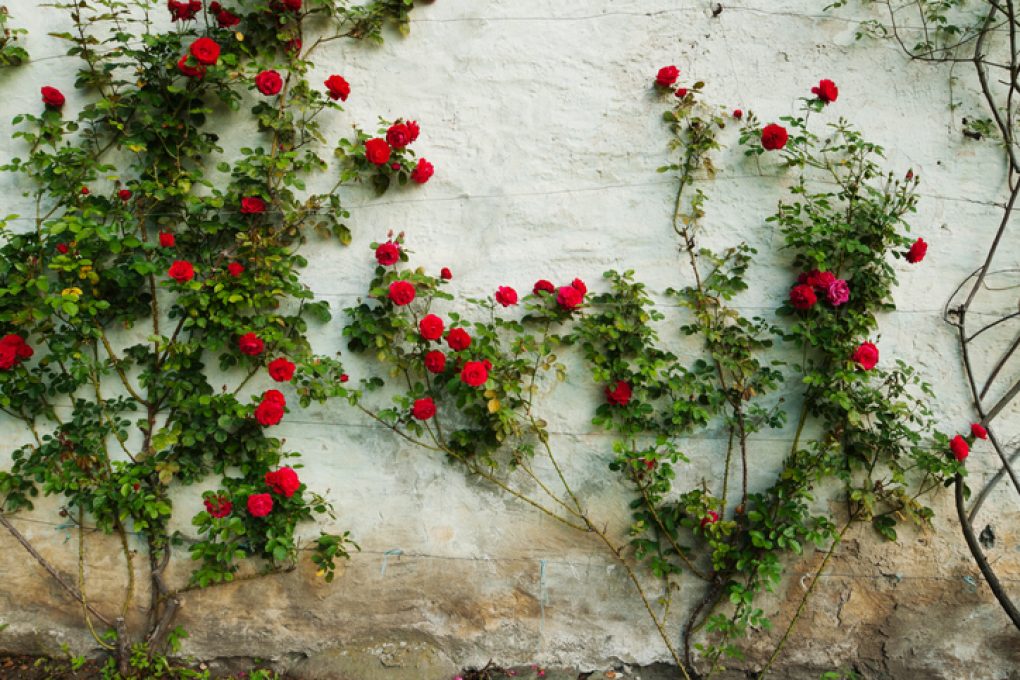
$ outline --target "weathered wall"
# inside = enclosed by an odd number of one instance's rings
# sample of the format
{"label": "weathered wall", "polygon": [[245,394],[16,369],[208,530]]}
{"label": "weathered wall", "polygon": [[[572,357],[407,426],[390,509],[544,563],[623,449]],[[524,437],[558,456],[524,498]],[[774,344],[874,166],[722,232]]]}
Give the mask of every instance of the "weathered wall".
{"label": "weathered wall", "polygon": [[[823,117],[847,116],[888,150],[891,168],[919,172],[923,197],[913,225],[933,245],[922,267],[902,264],[897,312],[882,318],[881,355],[917,364],[935,387],[947,430],[970,421],[954,337],[941,318],[942,306],[960,280],[975,268],[997,221],[1004,169],[993,146],[964,141],[958,117],[978,108],[964,73],[954,93],[964,106],[954,114],[949,111],[948,69],[907,63],[893,45],[854,42],[853,7],[837,18],[808,0],[750,0],[713,18],[708,2],[668,0],[444,0],[416,11],[409,38],[392,37],[384,47],[334,44],[318,58],[321,73],[342,72],[355,88],[346,113],[334,119],[338,135],[353,121],[372,128],[376,115],[416,117],[425,131],[418,146],[439,170],[429,186],[375,200],[367,193],[352,193],[354,245],[311,248],[307,280],[338,310],[364,290],[372,264],[366,245],[392,229],[405,231],[421,265],[453,268],[457,292],[487,296],[500,283],[527,289],[536,278],[597,280],[608,267],[632,268],[657,291],[687,283],[688,273],[673,247],[669,222],[672,181],[654,171],[666,159],[659,103],[650,92],[650,79],[661,64],[677,63],[683,81],[706,80],[706,98],[729,107],[752,109],[767,120],[789,113],[821,76],[837,81],[841,98]],[[351,410],[338,407],[290,414],[277,431],[306,456],[304,477],[336,503],[339,528],[350,529],[363,547],[331,586],[315,579],[310,566],[251,585],[240,584],[188,596],[181,622],[192,634],[185,651],[202,656],[257,656],[293,660],[328,677],[372,678],[373,669],[397,669],[382,677],[443,678],[460,664],[498,662],[604,667],[616,660],[647,665],[667,656],[621,571],[604,551],[422,451],[407,447]],[[948,494],[934,502],[939,514],[936,532],[903,532],[899,545],[882,544],[866,529],[850,533],[810,603],[780,666],[787,678],[816,677],[821,670],[853,665],[872,678],[1020,678],[1020,637],[992,601],[952,521]],[[747,238],[760,252],[742,308],[768,313],[785,294],[791,274],[765,219],[783,194],[786,179],[743,158],[729,129],[715,179],[702,185],[710,197],[706,239],[720,245]],[[0,650],[89,648],[77,608],[5,533],[0,549]],[[606,471],[610,442],[587,422],[598,395],[580,373],[546,397],[544,411],[575,481],[610,527],[621,531],[627,524],[624,492]],[[50,82],[70,93],[75,65],[45,33],[64,23],[59,12],[27,0],[6,0],[19,21],[27,24],[34,63],[1,73],[0,121],[38,106],[38,85]],[[982,513],[999,538],[988,554],[1012,591],[1020,594],[1020,536],[1016,501],[1001,487]],[[118,551],[90,535],[87,565],[88,591],[95,602],[118,601],[125,577]],[[53,524],[52,506],[14,520],[72,578],[76,571],[75,543]],[[793,432],[772,430],[756,440],[752,479],[763,485],[780,460]],[[709,435],[689,443],[694,463],[682,473],[690,481],[720,473],[720,440]],[[768,608],[786,603],[775,627],[781,631],[821,555],[802,560]],[[325,353],[343,349],[337,321],[319,332],[318,348]],[[976,481],[993,469],[990,451],[979,446],[968,462]],[[4,422],[1,459],[26,436]],[[0,181],[9,206],[21,204],[9,177]],[[768,654],[776,636],[759,635],[752,649]],[[0,155],[8,157],[20,148],[3,134]],[[677,615],[699,595],[685,589]],[[1004,254],[1003,268],[1017,265],[1016,250]]]}

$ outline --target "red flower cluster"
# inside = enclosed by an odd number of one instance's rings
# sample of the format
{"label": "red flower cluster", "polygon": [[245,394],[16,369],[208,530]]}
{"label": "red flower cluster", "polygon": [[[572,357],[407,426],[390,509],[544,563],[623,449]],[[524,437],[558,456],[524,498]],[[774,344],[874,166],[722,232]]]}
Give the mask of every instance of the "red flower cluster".
{"label": "red flower cluster", "polygon": [[286,403],[284,395],[277,390],[272,389],[265,391],[260,402],[256,407],[254,414],[257,421],[261,426],[272,426],[277,424],[282,420]]}
{"label": "red flower cluster", "polygon": [[[587,292],[587,288],[582,280],[575,278],[570,285],[558,288],[556,292],[556,302],[563,308],[569,310],[573,310],[580,306],[584,301],[584,297]],[[535,290],[539,290],[539,284],[549,283],[543,280],[541,280],[535,284]]]}
{"label": "red flower cluster", "polygon": [[167,5],[172,21],[192,20],[202,9],[202,4],[201,0],[168,0]]}
{"label": "red flower cluster", "polygon": [[821,79],[817,87],[811,87],[811,92],[821,101],[825,104],[835,102],[838,96],[838,88],[832,80],[826,79]]}
{"label": "red flower cluster", "polygon": [[0,338],[0,370],[8,371],[29,358],[34,354],[33,350],[20,335],[14,334],[8,334]]}
{"label": "red flower cluster", "polygon": [[260,72],[255,78],[255,84],[260,93],[267,96],[272,96],[278,94],[282,88],[283,81],[279,73],[274,70],[266,70]]}
{"label": "red flower cluster", "polygon": [[387,241],[376,248],[375,255],[377,262],[383,266],[390,266],[395,264],[399,261],[401,252],[399,244],[391,241]]}
{"label": "red flower cluster", "polygon": [[[385,138],[374,138],[364,141],[365,157],[371,163],[377,166],[382,166],[389,163],[394,151],[399,152],[418,139],[420,132],[420,127],[416,121],[403,121],[399,119],[386,130]],[[410,175],[411,179],[418,184],[425,184],[434,174],[434,166],[424,158],[418,160]],[[392,170],[400,170],[402,166],[399,162],[395,162],[390,165]]]}
{"label": "red flower cluster", "polygon": [[777,124],[772,123],[765,126],[762,131],[761,138],[761,142],[764,149],[769,150],[781,150],[786,144],[789,137],[787,130],[783,127]]}
{"label": "red flower cluster", "polygon": [[296,472],[291,467],[282,467],[275,471],[270,471],[265,474],[265,482],[272,492],[290,499],[297,492],[301,485],[301,483]]}
{"label": "red flower cluster", "polygon": [[229,516],[232,511],[232,503],[225,495],[221,494],[214,497],[206,498],[204,504],[208,513],[215,518],[223,518]]}
{"label": "red flower cluster", "polygon": [[193,265],[189,261],[175,260],[168,269],[168,275],[178,283],[185,283],[193,279],[195,273]]}
{"label": "red flower cluster", "polygon": [[293,378],[296,367],[294,363],[283,357],[279,357],[270,362],[267,367],[271,378],[277,382],[288,382]]}
{"label": "red flower cluster", "polygon": [[65,103],[65,98],[61,91],[56,88],[49,86],[43,86],[41,89],[42,100],[47,108],[60,109]]}
{"label": "red flower cluster", "polygon": [[627,382],[622,380],[618,380],[613,388],[605,387],[605,393],[607,400],[610,404],[623,406],[628,404],[632,396],[632,386]]}
{"label": "red flower cluster", "polygon": [[803,311],[810,309],[816,304],[819,296],[824,296],[832,306],[837,307],[847,302],[850,297],[850,291],[848,283],[844,280],[838,279],[831,272],[812,270],[811,272],[803,273],[798,277],[798,282],[790,291],[789,298],[794,308]]}
{"label": "red flower cluster", "polygon": [[346,101],[351,91],[350,85],[342,76],[333,74],[323,83],[326,86],[329,97],[336,100]]}
{"label": "red flower cluster", "polygon": [[209,12],[215,15],[218,25],[222,28],[232,28],[240,23],[240,18],[224,8],[215,0],[209,4]]}
{"label": "red flower cluster", "polygon": [[238,349],[244,354],[251,356],[256,356],[262,353],[264,349],[264,342],[253,332],[249,332],[239,337],[238,342]]}

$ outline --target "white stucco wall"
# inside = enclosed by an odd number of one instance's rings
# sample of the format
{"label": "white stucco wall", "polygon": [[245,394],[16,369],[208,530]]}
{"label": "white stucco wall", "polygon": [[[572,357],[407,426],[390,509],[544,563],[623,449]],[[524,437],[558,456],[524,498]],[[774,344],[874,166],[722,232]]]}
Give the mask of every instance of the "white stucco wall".
{"label": "white stucco wall", "polygon": [[[377,116],[417,118],[424,133],[415,147],[438,168],[430,184],[373,198],[368,190],[351,192],[353,246],[310,246],[306,278],[338,311],[364,292],[374,263],[367,245],[390,230],[405,231],[417,265],[453,268],[456,293],[488,296],[498,284],[527,290],[536,278],[583,278],[596,289],[606,268],[632,268],[657,292],[690,282],[669,225],[674,181],[655,171],[667,159],[661,103],[649,86],[659,66],[676,63],[683,83],[704,80],[707,100],[752,111],[767,121],[791,113],[820,77],[836,80],[841,97],[821,118],[847,117],[888,151],[890,169],[919,173],[922,198],[912,225],[932,245],[922,266],[900,265],[899,310],[882,318],[881,353],[917,365],[934,385],[947,431],[971,421],[954,336],[941,319],[942,306],[961,279],[975,269],[998,222],[1004,170],[994,146],[963,139],[959,118],[978,109],[967,71],[954,88],[961,109],[950,112],[947,68],[909,64],[892,44],[854,42],[856,6],[833,16],[809,0],[750,0],[713,18],[709,3],[673,0],[443,0],[416,9],[409,38],[392,35],[383,47],[335,42],[319,55],[316,82],[337,71],[353,84],[346,113],[334,116],[329,131],[339,136],[354,122],[371,129]],[[603,550],[420,450],[407,447],[349,408],[292,412],[276,432],[305,455],[303,476],[336,503],[340,522],[364,547],[332,586],[316,584],[307,572],[281,576],[254,587],[189,600],[181,621],[192,632],[187,651],[202,656],[279,656],[333,646],[372,653],[402,641],[437,651],[436,669],[495,660],[597,667],[616,659],[647,664],[667,657],[618,568]],[[790,644],[789,662],[825,669],[859,661],[883,677],[1000,678],[1017,659],[1018,639],[987,593],[950,516],[949,496],[936,501],[938,532],[902,532],[901,546],[882,545],[865,529],[850,536]],[[705,240],[709,246],[748,240],[760,250],[741,308],[768,314],[785,295],[793,274],[766,219],[788,182],[766,159],[758,166],[741,155],[734,126],[723,133],[718,177],[701,185],[709,195]],[[611,527],[626,527],[625,492],[606,470],[611,441],[588,424],[598,394],[581,371],[547,397],[544,411],[571,475]],[[60,12],[28,0],[5,0],[17,23],[28,28],[32,64],[1,72],[0,124],[6,132],[15,112],[37,110],[39,84],[61,86],[74,107],[74,61],[45,33],[66,23]],[[71,624],[75,607],[54,589],[50,602],[25,603],[19,593],[44,576],[6,536],[0,536],[3,561],[12,568],[0,584],[0,649],[34,638],[81,643],[87,638]],[[1016,501],[1003,486],[986,507],[1003,547],[991,552],[1015,593],[1019,579]],[[752,454],[753,478],[763,485],[775,470],[792,436],[792,430],[762,433]],[[710,434],[690,443],[689,481],[719,474],[723,442]],[[116,591],[123,567],[96,542],[90,578],[98,592]],[[19,526],[70,568],[74,559],[61,531],[22,519]],[[340,319],[316,331],[316,348],[326,354],[344,349]],[[27,213],[10,177],[0,177],[1,212]],[[968,462],[976,480],[994,470],[991,451],[979,446]],[[4,422],[0,460],[25,436]],[[22,148],[3,134],[0,155],[5,160]],[[780,600],[795,602],[801,591],[795,575]],[[999,267],[1017,266],[1018,253],[1007,248]],[[793,567],[798,574],[817,566],[817,556]],[[236,625],[224,628],[222,606]]]}

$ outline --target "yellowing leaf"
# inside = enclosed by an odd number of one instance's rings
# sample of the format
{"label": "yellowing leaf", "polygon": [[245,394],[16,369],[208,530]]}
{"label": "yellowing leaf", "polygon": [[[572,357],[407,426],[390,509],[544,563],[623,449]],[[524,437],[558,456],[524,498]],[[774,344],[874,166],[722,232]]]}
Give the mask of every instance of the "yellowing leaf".
{"label": "yellowing leaf", "polygon": [[498,399],[493,398],[489,400],[488,405],[487,403],[489,413],[494,414],[500,410],[501,403]]}

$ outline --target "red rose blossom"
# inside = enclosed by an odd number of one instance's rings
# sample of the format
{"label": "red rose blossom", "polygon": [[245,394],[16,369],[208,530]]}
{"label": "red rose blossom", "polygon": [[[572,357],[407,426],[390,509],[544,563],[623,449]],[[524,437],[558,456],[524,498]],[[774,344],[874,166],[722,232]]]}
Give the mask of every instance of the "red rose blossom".
{"label": "red rose blossom", "polygon": [[534,284],[533,289],[533,293],[537,295],[541,292],[554,293],[556,289],[553,283],[547,280],[541,279]]}
{"label": "red rose blossom", "polygon": [[708,510],[705,517],[701,519],[700,526],[703,530],[706,526],[717,523],[719,519],[718,513],[712,510]]}
{"label": "red rose blossom", "polygon": [[812,308],[817,303],[817,298],[813,287],[806,284],[797,284],[790,290],[789,297],[791,303],[797,310],[805,311]]}
{"label": "red rose blossom", "polygon": [[205,71],[205,66],[194,66],[189,63],[189,55],[185,53],[179,60],[177,64],[178,70],[186,77],[198,78],[200,79],[204,77]]}
{"label": "red rose blossom", "polygon": [[518,303],[518,296],[516,291],[512,287],[500,286],[494,296],[497,303],[498,303],[504,307],[513,306]]}
{"label": "red rose blossom", "polygon": [[864,341],[852,355],[852,360],[865,370],[871,370],[878,363],[879,357],[879,350],[873,343]]}
{"label": "red rose blossom", "polygon": [[238,262],[230,262],[227,266],[228,274],[232,277],[237,278],[241,276],[245,270],[244,265]]}
{"label": "red rose blossom", "polygon": [[583,296],[586,295],[588,290],[586,285],[580,278],[576,278],[569,284]]}
{"label": "red rose blossom", "polygon": [[274,493],[285,496],[287,498],[291,498],[300,487],[301,483],[296,472],[291,467],[282,467],[275,471],[266,472],[264,479],[266,484]]}
{"label": "red rose blossom", "polygon": [[412,415],[415,419],[424,421],[433,417],[436,412],[436,407],[433,399],[428,397],[415,400],[411,411]]}
{"label": "red rose blossom", "polygon": [[389,161],[391,154],[391,150],[389,144],[384,140],[380,138],[373,138],[368,140],[364,143],[366,160],[376,165],[383,165]]}
{"label": "red rose blossom", "polygon": [[201,0],[168,0],[167,5],[173,21],[185,21],[194,19],[197,14],[202,8],[202,4]]}
{"label": "red rose blossom", "polygon": [[434,165],[424,158],[420,158],[411,173],[411,179],[418,184],[426,184],[434,174]]}
{"label": "red rose blossom", "polygon": [[41,97],[46,107],[59,110],[65,103],[65,97],[59,89],[49,86],[43,86],[41,89]]}
{"label": "red rose blossom", "polygon": [[970,450],[968,443],[961,435],[957,434],[950,442],[950,449],[955,458],[959,462],[961,462],[969,456]]}
{"label": "red rose blossom", "polygon": [[655,81],[656,85],[660,87],[665,88],[672,86],[677,80],[679,76],[679,70],[675,65],[670,65],[661,68],[657,73]]}
{"label": "red rose blossom", "polygon": [[274,70],[266,70],[259,73],[255,78],[255,84],[260,93],[267,96],[272,96],[278,94],[282,88],[283,81],[279,73]]}
{"label": "red rose blossom", "polygon": [[732,113],[732,117],[738,120],[740,120],[741,119],[743,115],[743,111],[740,109],[734,109]]}
{"label": "red rose blossom", "polygon": [[83,196],[88,196],[90,193],[90,189],[86,186],[82,186],[80,189],[80,194]]}
{"label": "red rose blossom", "polygon": [[168,270],[168,275],[179,283],[186,283],[194,278],[194,266],[189,262],[181,260],[177,260],[172,263]]}
{"label": "red rose blossom", "polygon": [[253,196],[243,197],[240,202],[240,212],[243,214],[259,214],[264,212],[266,208],[266,203],[261,197]]}
{"label": "red rose blossom", "polygon": [[170,248],[175,246],[175,238],[174,234],[166,232],[159,232],[158,237],[160,247]]}
{"label": "red rose blossom", "polygon": [[467,361],[463,367],[460,375],[461,381],[472,387],[477,387],[482,385],[488,380],[488,371],[483,363],[479,361]]}
{"label": "red rose blossom", "polygon": [[420,127],[417,122],[412,120],[413,121],[407,121],[406,124],[410,137],[410,142],[414,143],[413,142],[417,140],[420,134]]}
{"label": "red rose blossom", "polygon": [[686,97],[688,93],[688,89],[681,87],[676,90],[674,94],[676,98],[682,99]]}
{"label": "red rose blossom", "polygon": [[223,495],[212,497],[204,500],[204,504],[208,513],[215,518],[223,518],[229,516],[232,510],[232,503]]}
{"label": "red rose blossom", "polygon": [[988,433],[985,427],[978,423],[972,423],[971,426],[971,433],[975,438],[982,439],[988,439]]}
{"label": "red rose blossom", "polygon": [[133,194],[131,190],[126,189],[122,189],[118,191],[118,196],[121,201],[126,202],[130,200]]}
{"label": "red rose blossom", "polygon": [[200,64],[208,66],[216,64],[220,55],[220,46],[213,40],[207,37],[200,37],[191,44],[189,48],[190,53]]}
{"label": "red rose blossom", "polygon": [[296,367],[294,363],[283,357],[279,357],[270,362],[267,367],[270,377],[277,382],[288,382],[293,378]]}
{"label": "red rose blossom", "polygon": [[410,136],[410,132],[406,124],[400,123],[395,123],[388,128],[386,135],[386,142],[394,149],[404,149],[411,141]]}
{"label": "red rose blossom", "polygon": [[348,374],[344,373],[342,375],[341,373],[339,380],[341,383],[345,383],[349,381],[349,377]]}
{"label": "red rose blossom", "polygon": [[14,334],[9,334],[0,339],[0,370],[9,370],[21,362],[31,357],[35,352],[20,335]]}
{"label": "red rose blossom", "polygon": [[397,306],[404,306],[411,303],[415,299],[416,293],[414,286],[409,281],[399,280],[391,283],[389,287],[388,294],[389,299]]}
{"label": "red rose blossom", "polygon": [[821,79],[817,87],[811,87],[811,93],[815,95],[821,101],[826,104],[831,103],[836,101],[838,96],[838,88],[832,80],[826,79]]}
{"label": "red rose blossom", "polygon": [[65,243],[58,243],[55,247],[58,253],[63,254],[67,254],[69,251],[69,246]]}
{"label": "red rose blossom", "polygon": [[578,307],[583,301],[583,294],[572,286],[566,286],[558,288],[556,299],[557,303],[565,309],[572,310]]}
{"label": "red rose blossom", "polygon": [[254,412],[255,417],[258,423],[264,427],[273,426],[279,423],[283,419],[285,404],[275,400],[263,399],[257,406]]}
{"label": "red rose blossom", "polygon": [[249,332],[239,337],[238,342],[238,347],[241,353],[251,356],[256,356],[260,354],[264,351],[264,342],[253,332]]}
{"label": "red rose blossom", "polygon": [[450,280],[453,278],[452,271],[447,267],[443,267],[440,272],[440,277],[444,280]]}
{"label": "red rose blossom", "polygon": [[787,130],[782,126],[773,123],[765,126],[762,131],[761,136],[761,143],[763,148],[767,150],[780,150],[786,145],[789,136]]}
{"label": "red rose blossom", "polygon": [[444,323],[441,318],[434,314],[428,314],[419,321],[419,329],[422,337],[427,340],[434,341],[441,338],[444,330]]}
{"label": "red rose blossom", "polygon": [[261,401],[269,401],[281,404],[282,406],[286,406],[286,399],[281,391],[274,389],[269,389],[264,392]]}
{"label": "red rose blossom", "polygon": [[328,95],[334,100],[346,101],[351,91],[349,83],[340,75],[331,75],[324,83],[327,89]]}
{"label": "red rose blossom", "polygon": [[613,388],[605,387],[605,393],[607,400],[610,404],[623,406],[628,404],[632,396],[632,387],[626,381],[618,380]]}
{"label": "red rose blossom", "polygon": [[446,336],[446,340],[451,349],[458,352],[466,349],[470,346],[472,339],[468,333],[462,328],[457,327],[450,329]]}
{"label": "red rose blossom", "polygon": [[[224,28],[231,28],[238,25],[242,19],[229,11],[222,8],[214,12],[219,27]],[[210,10],[213,8],[210,4]]]}
{"label": "red rose blossom", "polygon": [[296,12],[300,10],[302,5],[302,0],[282,0],[284,5],[288,10]]}
{"label": "red rose blossom", "polygon": [[379,265],[388,266],[396,264],[399,260],[401,251],[400,246],[396,243],[389,241],[378,246],[375,251],[375,256]]}
{"label": "red rose blossom", "polygon": [[835,276],[832,272],[813,270],[812,271],[801,275],[797,278],[799,283],[808,285],[823,292],[827,290],[836,280]]}
{"label": "red rose blossom", "polygon": [[424,363],[425,367],[430,373],[437,374],[441,373],[445,370],[446,364],[446,356],[441,351],[435,350],[427,352],[424,358]]}
{"label": "red rose blossom", "polygon": [[906,256],[906,260],[910,263],[915,264],[921,262],[926,255],[928,245],[923,238],[918,238],[911,246]]}
{"label": "red rose blossom", "polygon": [[273,506],[273,500],[269,493],[263,493],[250,495],[247,499],[247,508],[249,513],[254,517],[259,518],[267,516],[272,510]]}

